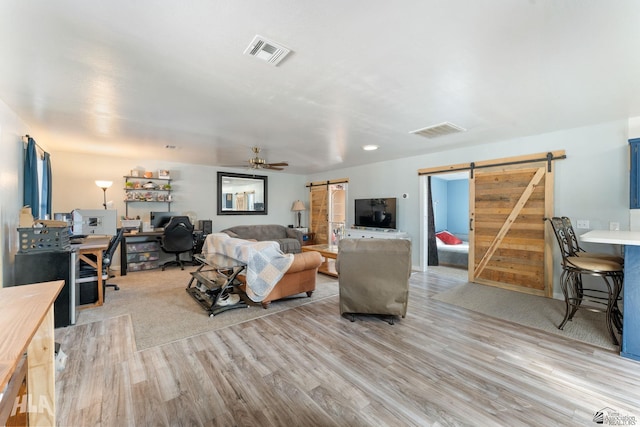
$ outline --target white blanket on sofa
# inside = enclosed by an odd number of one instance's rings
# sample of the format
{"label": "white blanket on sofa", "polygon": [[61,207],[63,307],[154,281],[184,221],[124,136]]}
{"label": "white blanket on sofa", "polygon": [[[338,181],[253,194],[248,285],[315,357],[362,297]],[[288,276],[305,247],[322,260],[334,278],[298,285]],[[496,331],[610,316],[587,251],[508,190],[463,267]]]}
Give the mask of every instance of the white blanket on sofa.
{"label": "white blanket on sofa", "polygon": [[246,293],[252,301],[260,302],[267,296],[287,271],[293,262],[294,254],[285,254],[281,251],[277,242],[271,241],[265,241],[255,242],[231,237],[225,233],[212,233],[207,236],[203,248],[203,253],[217,253],[222,254],[247,264],[246,273]]}

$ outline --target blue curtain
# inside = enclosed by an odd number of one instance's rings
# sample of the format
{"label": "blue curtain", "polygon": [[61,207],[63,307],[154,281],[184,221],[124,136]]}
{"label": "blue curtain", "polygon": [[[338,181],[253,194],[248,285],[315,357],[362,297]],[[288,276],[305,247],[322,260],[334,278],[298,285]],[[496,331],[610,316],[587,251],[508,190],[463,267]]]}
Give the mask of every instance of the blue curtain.
{"label": "blue curtain", "polygon": [[42,192],[41,192],[43,200],[42,211],[41,213],[49,215],[49,219],[53,219],[52,214],[52,190],[51,186],[52,180],[50,154],[46,152],[44,152],[42,180]]}
{"label": "blue curtain", "polygon": [[37,165],[38,159],[36,146],[36,142],[29,136],[25,155],[24,170],[24,174],[23,205],[27,205],[31,207],[34,218],[39,218],[39,208],[40,206],[39,199],[38,166]]}

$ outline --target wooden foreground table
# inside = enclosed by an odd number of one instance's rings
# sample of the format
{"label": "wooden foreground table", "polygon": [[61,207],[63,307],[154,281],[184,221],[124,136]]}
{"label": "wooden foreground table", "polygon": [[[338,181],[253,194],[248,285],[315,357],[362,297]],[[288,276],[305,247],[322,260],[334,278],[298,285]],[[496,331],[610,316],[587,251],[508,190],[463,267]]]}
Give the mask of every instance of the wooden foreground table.
{"label": "wooden foreground table", "polygon": [[[64,280],[29,285],[0,288],[0,391],[10,384],[0,402],[0,425],[5,425],[12,411],[16,397],[19,397],[19,412],[26,413],[27,425],[55,426],[55,356],[53,303],[64,285]],[[25,396],[16,396],[24,375],[14,375],[19,369],[25,353],[27,354],[27,390]]]}

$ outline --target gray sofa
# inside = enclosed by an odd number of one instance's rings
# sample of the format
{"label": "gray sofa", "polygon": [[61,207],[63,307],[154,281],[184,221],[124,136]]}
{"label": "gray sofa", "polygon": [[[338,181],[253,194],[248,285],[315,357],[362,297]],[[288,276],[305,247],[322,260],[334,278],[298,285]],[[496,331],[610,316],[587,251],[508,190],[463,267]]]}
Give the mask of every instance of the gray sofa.
{"label": "gray sofa", "polygon": [[222,233],[226,233],[231,237],[249,240],[264,241],[275,241],[280,244],[280,249],[285,253],[301,253],[301,248],[303,240],[303,233],[295,229],[286,227],[281,225],[271,224],[266,225],[240,225],[221,230]]}

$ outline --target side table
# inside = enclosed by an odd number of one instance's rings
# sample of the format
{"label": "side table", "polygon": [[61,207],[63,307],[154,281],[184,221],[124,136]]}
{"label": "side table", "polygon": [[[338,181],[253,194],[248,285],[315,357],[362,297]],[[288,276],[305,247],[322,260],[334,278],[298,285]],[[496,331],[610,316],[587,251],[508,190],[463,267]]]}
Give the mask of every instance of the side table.
{"label": "side table", "polygon": [[303,234],[303,241],[302,246],[307,246],[316,244],[315,243],[315,233],[313,232],[307,232]]}
{"label": "side table", "polygon": [[226,305],[218,305],[221,296],[226,293],[232,293],[237,275],[246,269],[246,264],[221,254],[198,254],[193,256],[200,264],[197,270],[191,273],[191,278],[187,286],[186,291],[208,312],[210,317],[231,309],[249,307],[241,298],[238,303]]}

